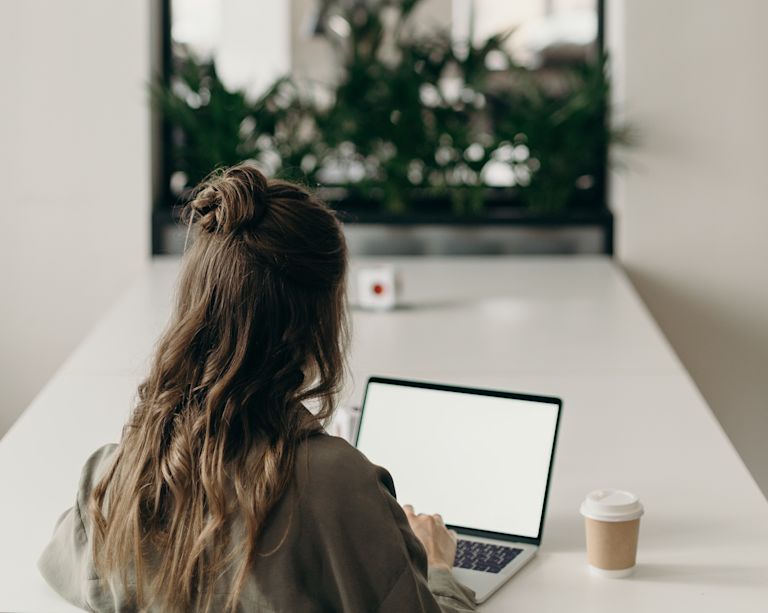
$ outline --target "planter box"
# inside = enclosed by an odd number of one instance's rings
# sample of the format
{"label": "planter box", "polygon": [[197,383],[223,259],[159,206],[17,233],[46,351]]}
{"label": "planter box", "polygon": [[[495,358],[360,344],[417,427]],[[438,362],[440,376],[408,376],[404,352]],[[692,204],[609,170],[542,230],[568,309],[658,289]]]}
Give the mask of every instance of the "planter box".
{"label": "planter box", "polygon": [[[401,216],[362,212],[358,213],[345,212],[340,214],[344,221],[350,252],[354,255],[477,255],[510,254],[613,254],[613,216],[608,209],[572,211],[552,215],[536,214],[516,208],[474,217],[458,218],[445,214],[408,214]],[[167,209],[154,211],[153,220],[153,254],[178,254],[182,253],[186,230]]]}
{"label": "planter box", "polygon": [[358,255],[380,256],[393,255],[499,255],[522,254],[613,254],[613,218],[608,210],[598,215],[527,216],[516,219],[495,219],[490,217],[466,220],[412,217],[408,219],[365,219],[347,223],[345,229],[351,253]]}

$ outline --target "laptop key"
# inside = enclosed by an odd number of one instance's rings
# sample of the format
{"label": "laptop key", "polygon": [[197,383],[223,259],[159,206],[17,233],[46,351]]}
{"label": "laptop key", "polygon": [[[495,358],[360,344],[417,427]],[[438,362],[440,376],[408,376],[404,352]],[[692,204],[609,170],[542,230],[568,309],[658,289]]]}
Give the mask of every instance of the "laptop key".
{"label": "laptop key", "polygon": [[458,568],[465,568],[485,572],[498,573],[521,553],[523,549],[475,541],[459,540],[457,544],[457,552],[454,566]]}

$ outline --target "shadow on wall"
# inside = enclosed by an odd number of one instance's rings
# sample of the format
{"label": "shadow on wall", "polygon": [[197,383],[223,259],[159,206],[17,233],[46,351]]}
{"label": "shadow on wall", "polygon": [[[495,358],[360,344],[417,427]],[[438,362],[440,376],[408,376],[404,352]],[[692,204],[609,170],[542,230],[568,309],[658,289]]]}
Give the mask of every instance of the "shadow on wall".
{"label": "shadow on wall", "polygon": [[724,295],[716,301],[670,280],[645,272],[638,267],[624,266],[631,280],[701,392],[763,493],[768,499],[768,447],[765,442],[768,431],[768,377],[764,374],[768,361],[768,313],[760,313],[744,300]]}

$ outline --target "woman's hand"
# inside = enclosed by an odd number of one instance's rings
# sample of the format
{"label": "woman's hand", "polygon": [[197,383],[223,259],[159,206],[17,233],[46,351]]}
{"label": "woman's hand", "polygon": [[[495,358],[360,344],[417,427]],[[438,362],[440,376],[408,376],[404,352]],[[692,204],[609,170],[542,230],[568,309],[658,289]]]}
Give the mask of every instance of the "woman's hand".
{"label": "woman's hand", "polygon": [[455,531],[447,529],[440,515],[415,514],[413,507],[409,505],[404,505],[405,514],[413,531],[425,547],[429,566],[451,569],[455,559],[457,543],[457,535]]}

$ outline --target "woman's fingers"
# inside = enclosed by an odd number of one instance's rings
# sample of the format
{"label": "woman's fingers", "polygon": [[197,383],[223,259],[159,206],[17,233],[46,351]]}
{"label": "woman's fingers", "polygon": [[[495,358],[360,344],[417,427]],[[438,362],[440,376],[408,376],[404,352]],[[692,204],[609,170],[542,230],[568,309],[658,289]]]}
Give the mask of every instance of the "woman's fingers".
{"label": "woman's fingers", "polygon": [[432,521],[436,524],[444,527],[445,523],[442,515],[438,514],[425,515],[423,514],[416,514],[413,506],[409,504],[403,505],[403,509],[406,515],[411,518],[422,517],[428,521]]}
{"label": "woman's fingers", "polygon": [[416,514],[412,505],[402,505],[413,534],[421,541],[426,551],[428,564],[432,566],[444,566],[450,569],[454,563],[458,538],[456,532],[447,529],[442,516],[438,514]]}

